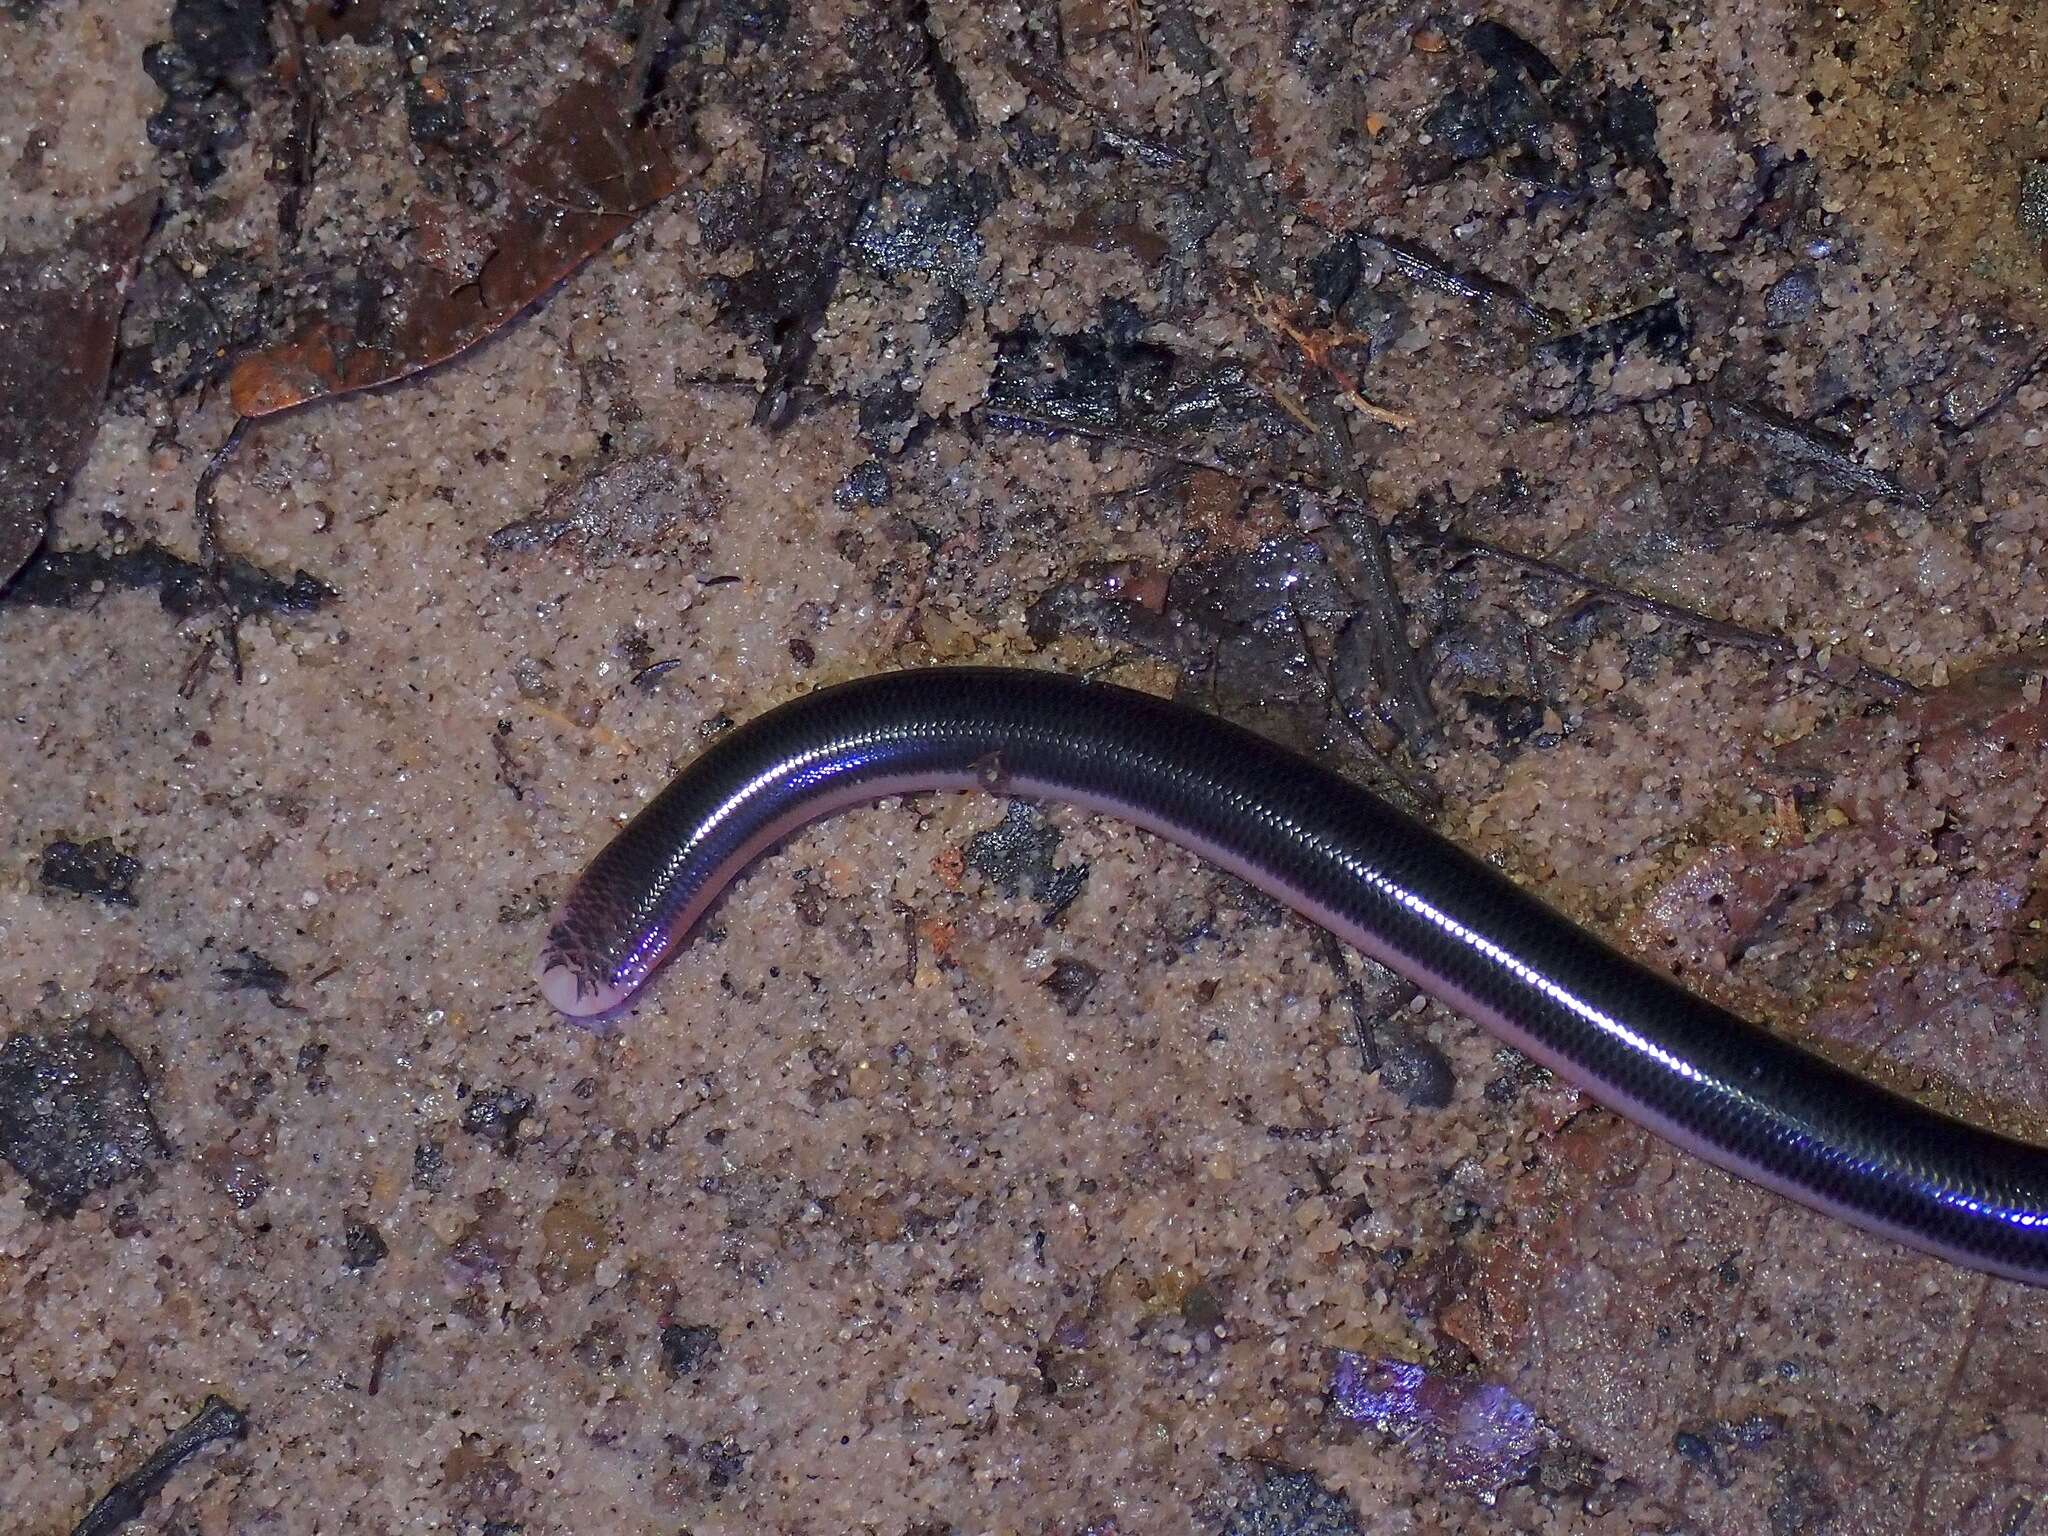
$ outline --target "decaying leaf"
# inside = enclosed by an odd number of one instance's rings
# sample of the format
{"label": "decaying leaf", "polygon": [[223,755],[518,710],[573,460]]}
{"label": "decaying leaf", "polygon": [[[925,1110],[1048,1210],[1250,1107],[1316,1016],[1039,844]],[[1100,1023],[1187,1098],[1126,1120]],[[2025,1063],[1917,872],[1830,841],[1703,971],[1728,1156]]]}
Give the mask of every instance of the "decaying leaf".
{"label": "decaying leaf", "polygon": [[473,276],[424,260],[398,277],[394,305],[368,321],[321,318],[287,339],[244,356],[229,374],[229,398],[244,417],[261,417],[328,396],[380,385],[451,359],[495,332],[628,228],[639,215],[674,189],[679,176],[657,125],[634,125],[622,116],[617,93],[602,82],[587,82],[565,89],[538,122],[533,150],[511,170],[505,218],[492,233],[490,252]]}
{"label": "decaying leaf", "polygon": [[96,425],[114,349],[125,292],[153,220],[156,198],[152,191],[80,224],[64,247],[0,256],[0,588],[5,586],[42,543],[50,510],[82,463]]}

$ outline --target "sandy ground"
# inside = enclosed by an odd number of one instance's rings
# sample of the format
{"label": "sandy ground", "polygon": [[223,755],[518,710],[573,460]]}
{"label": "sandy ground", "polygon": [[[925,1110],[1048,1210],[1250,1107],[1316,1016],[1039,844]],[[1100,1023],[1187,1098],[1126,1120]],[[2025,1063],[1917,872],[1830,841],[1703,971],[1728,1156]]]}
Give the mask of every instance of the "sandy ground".
{"label": "sandy ground", "polygon": [[[1997,1533],[2048,1529],[2048,1304],[1905,1252],[1713,1173],[1611,1116],[1218,872],[1111,821],[966,797],[891,802],[809,831],[759,867],[626,1018],[593,1034],[550,1015],[529,977],[548,906],[611,830],[724,725],[831,678],[963,657],[1097,671],[1225,710],[1402,797],[1571,911],[1722,999],[1959,1113],[2048,1136],[2048,704],[2048,374],[2042,373],[2044,56],[2034,7],[1717,0],[1682,7],[981,7],[685,6],[688,36],[637,55],[630,12],[366,5],[309,11],[30,2],[0,20],[0,256],[36,270],[81,221],[140,193],[158,198],[92,451],[53,514],[46,549],[184,559],[187,584],[31,562],[0,620],[0,1530],[63,1533],[217,1394],[247,1427],[173,1470],[134,1528],[168,1533],[569,1532]],[[616,83],[644,66],[680,184],[528,312],[444,367],[251,423],[213,487],[220,545],[269,596],[244,602],[235,678],[194,517],[202,472],[235,423],[225,369],[324,315],[350,327],[409,283],[488,285],[509,162],[565,79]],[[1389,528],[1412,685],[1383,664],[1362,504]],[[758,425],[761,382],[791,376],[790,326],[817,339],[781,420]],[[1457,540],[1544,557],[1599,584],[1564,581]]]}

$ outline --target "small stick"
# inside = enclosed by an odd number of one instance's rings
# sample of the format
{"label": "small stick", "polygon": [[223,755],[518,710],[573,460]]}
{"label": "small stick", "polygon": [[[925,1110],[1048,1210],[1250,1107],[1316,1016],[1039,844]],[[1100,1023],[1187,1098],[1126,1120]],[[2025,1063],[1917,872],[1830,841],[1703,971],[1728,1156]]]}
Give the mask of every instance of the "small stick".
{"label": "small stick", "polygon": [[1376,1023],[1365,1002],[1362,989],[1351,971],[1341,946],[1333,934],[1318,929],[1319,945],[1345,999],[1353,1026],[1353,1037],[1365,1074],[1370,1075],[1381,1070],[1382,1058],[1376,1031]]}
{"label": "small stick", "polygon": [[1553,336],[1564,328],[1563,318],[1510,286],[1492,278],[1460,272],[1421,246],[1391,236],[1367,234],[1363,237],[1385,251],[1394,267],[1409,279],[1487,311],[1510,310],[1541,337]]}
{"label": "small stick", "polygon": [[1290,602],[1286,611],[1295,631],[1297,644],[1314,671],[1330,716],[1348,733],[1373,767],[1401,785],[1418,803],[1433,812],[1442,807],[1442,792],[1433,781],[1410,774],[1379,749],[1355,712],[1339,697],[1332,668],[1311,646],[1307,627],[1296,605]]}
{"label": "small stick", "polygon": [[137,1471],[120,1481],[94,1505],[74,1528],[71,1536],[105,1536],[142,1517],[147,1503],[162,1489],[181,1466],[212,1442],[223,1440],[238,1441],[245,1437],[248,1426],[245,1414],[215,1394],[207,1397],[196,1415],[169,1436],[162,1446]]}
{"label": "small stick", "polygon": [[1167,440],[1121,428],[1093,423],[1046,412],[1025,404],[1012,404],[994,400],[975,407],[971,414],[990,420],[994,425],[1021,424],[1132,449],[1190,469],[1206,469],[1257,487],[1281,492],[1308,491],[1323,497],[1323,491],[1235,466],[1217,456],[1185,450]]}
{"label": "small stick", "polygon": [[1968,436],[2010,404],[2019,392],[2048,369],[2048,347],[2044,347],[2003,387],[1995,397],[1967,421],[1958,426],[1948,429],[1952,435],[1960,437]]}
{"label": "small stick", "polygon": [[1090,101],[1063,75],[1013,54],[1003,60],[1005,69],[1018,84],[1065,110],[1079,114],[1094,123],[1111,147],[1128,155],[1149,169],[1168,170],[1186,166],[1189,158],[1185,152],[1170,143],[1123,125],[1111,114]]}
{"label": "small stick", "polygon": [[239,416],[230,432],[202,470],[195,488],[194,509],[197,526],[199,563],[205,568],[207,579],[223,611],[220,633],[220,645],[230,664],[232,675],[238,684],[243,679],[238,630],[239,615],[226,589],[216,507],[216,486],[252,419]]}
{"label": "small stick", "polygon": [[1310,363],[1334,380],[1346,402],[1368,418],[1403,432],[1415,426],[1416,418],[1407,413],[1381,406],[1365,397],[1354,377],[1330,355],[1333,348],[1360,337],[1350,329],[1318,332],[1305,330],[1295,322],[1280,299],[1250,277],[1239,275],[1235,283],[1240,301],[1255,321],[1292,342]]}
{"label": "small stick", "polygon": [[[1464,534],[1436,532],[1404,524],[1395,530],[1398,535],[1455,553],[1474,553],[1582,588],[1606,600],[1676,623],[1707,638],[1754,649],[1795,664],[1806,661],[1792,641],[1644,594],[1538,556],[1526,554]],[[1915,684],[1871,664],[1856,662],[1854,679],[1887,696],[1895,698],[1922,692]]]}
{"label": "small stick", "polygon": [[318,149],[317,90],[310,77],[302,26],[290,7],[280,7],[274,12],[285,35],[283,73],[293,93],[291,122],[279,150],[285,162],[286,186],[279,200],[279,226],[288,241],[296,243],[299,235],[301,214],[312,180]]}
{"label": "small stick", "polygon": [[622,102],[623,114],[631,122],[640,123],[650,105],[649,95],[655,61],[674,33],[672,15],[674,0],[642,0],[640,8],[640,29],[626,75],[626,91]]}
{"label": "small stick", "polygon": [[1826,479],[1847,489],[1924,511],[1929,508],[1927,498],[1903,485],[1894,475],[1867,467],[1856,458],[1850,445],[1772,407],[1717,397],[1708,402],[1715,423],[1741,440],[1770,451],[1794,463],[1809,466]]}
{"label": "small stick", "polygon": [[[1609,600],[1670,620],[1710,638],[1759,650],[1784,660],[1803,662],[1792,642],[1650,596],[1540,557],[1460,534],[1441,532],[1413,523],[1397,523],[1387,529],[1390,537],[1406,542],[1479,555],[1575,585]],[[1217,456],[1193,453],[1143,434],[1070,421],[1021,407],[987,405],[976,409],[991,418],[1008,420],[1130,448],[1182,466],[1213,471],[1262,489],[1307,496],[1350,511],[1357,518],[1371,515],[1362,502],[1318,484],[1235,466]],[[1921,693],[1916,684],[1860,660],[1851,679],[1891,698]]]}

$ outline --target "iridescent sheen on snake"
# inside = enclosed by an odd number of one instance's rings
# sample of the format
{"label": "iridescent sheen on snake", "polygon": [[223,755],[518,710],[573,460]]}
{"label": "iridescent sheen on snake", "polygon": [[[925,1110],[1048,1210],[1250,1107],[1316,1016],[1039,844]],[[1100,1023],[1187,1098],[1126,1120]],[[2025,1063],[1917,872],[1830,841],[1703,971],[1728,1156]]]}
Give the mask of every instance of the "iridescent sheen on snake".
{"label": "iridescent sheen on snake", "polygon": [[1197,852],[1282,900],[1622,1113],[1717,1165],[1823,1211],[1974,1268],[2031,1283],[2048,1283],[2048,1151],[1948,1117],[1863,1079],[1710,1003],[1596,938],[1434,832],[1356,785],[1260,737],[1190,708],[1127,690],[1037,671],[967,668],[898,672],[813,692],[726,734],[684,770],[595,859],[566,898],[547,937],[538,973],[545,997],[570,1015],[601,1015],[625,1004],[728,884],[755,858],[802,825],[854,804],[912,791],[983,788],[1110,812]]}

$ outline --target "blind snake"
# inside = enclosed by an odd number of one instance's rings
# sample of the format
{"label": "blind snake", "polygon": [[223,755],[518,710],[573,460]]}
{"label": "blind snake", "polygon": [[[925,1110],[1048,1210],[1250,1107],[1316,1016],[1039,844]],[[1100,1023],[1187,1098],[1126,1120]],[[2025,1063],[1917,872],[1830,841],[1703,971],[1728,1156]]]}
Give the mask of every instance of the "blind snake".
{"label": "blind snake", "polygon": [[886,674],[812,692],[727,733],[692,762],[595,857],[555,913],[536,973],[545,999],[570,1016],[596,1016],[623,1006],[743,868],[801,826],[856,804],[916,791],[983,789],[1106,811],[1192,850],[1281,900],[1631,1119],[1712,1163],[1812,1207],[1969,1267],[2033,1284],[2048,1284],[2048,1151],[1918,1105],[1737,1017],[1597,939],[1466,852],[1360,787],[1252,733],[1183,705],[1121,688],[1033,670],[937,668]]}

